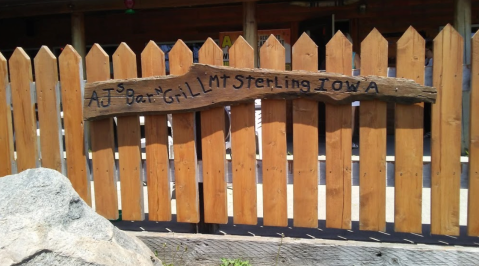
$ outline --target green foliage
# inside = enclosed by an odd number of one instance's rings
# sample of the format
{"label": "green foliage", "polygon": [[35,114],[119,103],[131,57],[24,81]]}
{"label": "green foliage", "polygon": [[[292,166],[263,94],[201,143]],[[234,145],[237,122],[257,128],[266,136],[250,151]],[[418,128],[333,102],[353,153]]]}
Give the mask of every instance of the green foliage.
{"label": "green foliage", "polygon": [[238,259],[227,259],[223,258],[221,259],[222,263],[221,262],[220,266],[250,266],[252,265],[248,262],[250,261],[245,261]]}
{"label": "green foliage", "polygon": [[[164,243],[162,247],[163,252],[164,256],[163,258],[160,257],[158,252],[156,249],[154,252],[155,256],[159,258],[162,262],[164,266],[173,266],[182,265],[185,263],[182,263],[183,257],[185,253],[186,253],[188,249],[187,246],[183,246],[183,243],[180,243],[180,245],[177,245],[175,249],[173,250],[172,251],[170,247],[169,249],[166,243]],[[167,261],[166,256],[167,252],[171,253],[172,254],[172,258],[170,262]]]}

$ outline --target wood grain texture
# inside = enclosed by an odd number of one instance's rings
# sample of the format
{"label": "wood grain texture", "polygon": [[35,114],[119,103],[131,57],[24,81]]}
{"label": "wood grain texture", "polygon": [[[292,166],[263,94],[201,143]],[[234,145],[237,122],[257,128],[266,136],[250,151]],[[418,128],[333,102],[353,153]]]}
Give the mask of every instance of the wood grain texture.
{"label": "wood grain texture", "polygon": [[31,63],[30,59],[22,48],[16,48],[9,61],[12,99],[12,104],[15,111],[13,114],[14,124],[15,141],[17,154],[17,171],[21,172],[27,169],[39,166],[38,156],[36,128],[36,119],[34,102],[34,94],[31,90],[31,85],[33,81]]}
{"label": "wood grain texture", "polygon": [[9,95],[11,95],[11,91],[8,85],[9,81],[8,78],[8,74],[7,61],[4,56],[0,52],[0,163],[0,177],[12,174],[14,169],[14,156],[13,133],[12,115],[11,106],[11,101]]}
{"label": "wood grain texture", "polygon": [[[422,197],[423,149],[424,103],[418,103],[413,105],[408,105],[396,104],[395,113],[395,197],[395,231],[399,232],[422,233]],[[397,43],[397,77],[412,79],[420,84],[424,84],[425,48],[425,41],[413,27],[410,27],[399,40]]]}
{"label": "wood grain texture", "polygon": [[37,96],[38,115],[40,132],[41,162],[43,167],[54,169],[61,173],[63,172],[62,166],[63,158],[63,138],[61,125],[60,108],[60,89],[58,85],[58,74],[57,59],[52,53],[48,47],[43,45],[34,60],[36,84]]}
{"label": "wood grain texture", "polygon": [[[201,112],[201,125],[203,172],[204,206],[205,223],[225,224],[228,222],[226,181],[225,177],[226,163],[225,159],[226,155],[225,144],[225,111],[223,107],[218,107]],[[223,52],[212,38],[208,38],[198,52],[199,63],[221,66],[223,63]]]}
{"label": "wood grain texture", "polygon": [[[293,197],[294,227],[303,227],[318,228],[318,102],[306,99],[301,99],[293,100],[293,164],[294,174]],[[317,71],[318,65],[318,47],[305,32],[292,47],[292,69],[295,70]]]}
{"label": "wood grain texture", "polygon": [[472,59],[471,82],[471,87],[470,104],[471,108],[470,119],[470,127],[469,172],[468,209],[468,219],[467,223],[469,236],[479,236],[479,209],[477,205],[479,202],[479,122],[477,118],[479,115],[479,90],[479,34],[475,34],[472,40]]}
{"label": "wood grain texture", "polygon": [[452,26],[448,24],[434,39],[434,50],[433,85],[439,90],[436,104],[432,105],[431,157],[431,234],[459,235],[459,207],[461,164],[460,166],[461,145],[462,83],[463,38],[456,32]]}
{"label": "wood grain texture", "polygon": [[82,118],[83,107],[81,103],[83,86],[82,59],[71,45],[67,45],[59,57],[59,65],[62,94],[63,117],[65,136],[65,144],[67,167],[67,175],[73,187],[85,202],[91,206],[91,202],[90,183],[88,179],[88,173],[86,157],[87,152],[84,128],[84,122]]}
{"label": "wood grain texture", "polygon": [[[195,140],[195,113],[172,114],[173,132],[174,157],[177,206],[177,222],[198,223],[200,218],[199,213],[199,198],[197,178],[197,162]],[[181,75],[187,72],[193,62],[193,56],[191,51],[182,40],[178,40],[174,47],[169,52],[170,71],[171,75]]]}
{"label": "wood grain texture", "polygon": [[[141,139],[139,117],[135,115],[131,116],[117,117],[117,135],[118,141],[121,193],[121,200],[122,216],[123,220],[128,220],[139,221],[144,220],[143,193],[143,185],[141,179],[141,166],[140,137]],[[126,43],[121,43],[113,55],[113,62],[114,78],[118,79],[137,78],[137,73],[136,56],[132,50],[128,47]]]}
{"label": "wood grain texture", "polygon": [[[257,196],[256,173],[256,154],[255,121],[255,109],[254,102],[231,106],[231,142],[233,186],[233,218],[235,224],[242,224],[257,225]],[[238,68],[254,68],[254,50],[243,37],[240,36],[229,50],[230,60],[230,66]]]}
{"label": "wood grain texture", "polygon": [[[326,200],[326,227],[330,228],[351,229],[351,173],[352,137],[352,110],[350,105],[336,105],[326,104]],[[350,74],[352,67],[352,45],[346,37],[341,32],[337,32],[326,46],[326,70],[330,72],[344,74]]]}
{"label": "wood grain texture", "polygon": [[[286,143],[286,104],[285,100],[268,99],[262,101],[261,111],[262,119],[262,135],[263,159],[262,163],[263,169],[263,221],[265,226],[287,226],[288,222],[287,213],[286,168],[286,155],[287,150]],[[273,69],[285,71],[285,49],[272,34],[263,45],[260,50],[260,64],[262,69]]]}
{"label": "wood grain texture", "polygon": [[[301,71],[281,71],[266,69],[237,69],[228,67],[196,64],[191,67],[187,73],[178,77],[162,77],[121,80],[116,80],[87,84],[84,101],[85,113],[85,119],[90,119],[118,115],[157,113],[174,113],[208,109],[214,107],[251,101],[264,98],[271,99],[295,99],[303,97],[313,100],[336,104],[345,104],[357,100],[377,100],[402,103],[429,102],[434,102],[436,93],[434,88],[417,84],[410,80],[374,76],[364,77],[354,77],[337,74]],[[102,101],[109,104],[102,105]]]}
{"label": "wood grain texture", "polygon": [[[386,193],[386,115],[387,107],[386,103],[377,101],[371,101],[369,102],[361,102],[360,109],[360,142],[359,146],[360,150],[360,230],[384,231],[386,224],[385,218],[386,200],[385,191]],[[388,43],[377,30],[373,29],[361,44],[361,51],[362,65],[361,74],[366,75],[372,75],[387,76]]]}
{"label": "wood grain texture", "polygon": [[[145,130],[147,165],[148,210],[149,216],[149,220],[154,221],[171,221],[171,209],[169,171],[168,144],[168,138],[167,119],[166,115],[151,115],[145,117]],[[166,75],[165,60],[165,56],[161,49],[157,46],[155,42],[150,41],[141,54],[142,74],[143,77],[156,76],[162,76]]]}
{"label": "wood grain texture", "polygon": [[[113,118],[107,118],[90,122],[90,133],[92,153],[92,171],[94,180],[95,200],[95,211],[107,219],[114,220],[118,219],[119,215],[118,209],[117,180],[115,173],[114,144]],[[94,44],[90,50],[86,57],[86,72],[87,82],[104,81],[110,79],[110,58],[99,44]]]}

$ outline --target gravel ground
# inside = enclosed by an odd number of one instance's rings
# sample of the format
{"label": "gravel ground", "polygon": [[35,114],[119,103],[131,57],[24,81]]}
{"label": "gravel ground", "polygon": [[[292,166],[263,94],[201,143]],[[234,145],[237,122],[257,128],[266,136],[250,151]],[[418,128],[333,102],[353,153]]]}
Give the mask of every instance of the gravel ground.
{"label": "gravel ground", "polygon": [[221,258],[247,260],[253,265],[419,265],[423,266],[430,265],[479,265],[479,248],[469,247],[404,244],[378,243],[354,241],[343,241],[316,239],[307,239],[242,236],[163,233],[139,232],[130,232],[138,237],[148,245],[152,250],[157,252],[160,259],[165,263],[174,263],[174,265],[221,265]]}

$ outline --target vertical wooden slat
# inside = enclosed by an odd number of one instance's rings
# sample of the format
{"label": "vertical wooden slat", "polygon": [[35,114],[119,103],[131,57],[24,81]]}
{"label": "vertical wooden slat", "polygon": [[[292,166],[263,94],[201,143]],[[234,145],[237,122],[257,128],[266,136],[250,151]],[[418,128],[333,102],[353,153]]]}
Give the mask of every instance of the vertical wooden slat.
{"label": "vertical wooden slat", "polygon": [[34,60],[36,82],[38,114],[40,127],[40,135],[41,157],[42,167],[50,168],[62,172],[63,150],[63,143],[61,127],[60,106],[60,95],[58,83],[58,74],[57,59],[46,46],[42,46]]}
{"label": "vertical wooden slat", "polygon": [[[385,102],[375,101],[362,101],[360,107],[360,142],[359,146],[360,150],[360,230],[384,231],[386,224],[385,220],[386,184],[386,116],[387,106]],[[387,42],[377,30],[373,29],[361,44],[361,56],[362,60],[361,65],[361,76],[372,75],[387,76],[387,58],[388,46]]]}
{"label": "vertical wooden slat", "polygon": [[13,137],[11,104],[9,95],[11,95],[11,91],[8,86],[9,81],[8,78],[8,74],[7,61],[4,56],[0,52],[0,177],[12,174],[14,165],[14,152]]}
{"label": "vertical wooden slat", "polygon": [[[262,101],[261,113],[262,117],[263,169],[263,221],[265,226],[287,226],[288,222],[287,214],[286,167],[286,104],[285,100],[277,100],[269,99]],[[260,50],[260,64],[263,69],[285,70],[285,49],[273,34],[271,35],[262,46]]]}
{"label": "vertical wooden slat", "polygon": [[432,184],[431,197],[431,234],[459,235],[459,208],[461,165],[460,160],[462,92],[462,71],[463,39],[449,23],[437,36],[434,40],[434,52],[433,85],[438,91],[436,102],[432,107],[431,158],[431,180]]}
{"label": "vertical wooden slat", "polygon": [[19,173],[30,168],[34,168],[38,166],[38,154],[36,128],[36,120],[34,100],[34,94],[31,88],[32,80],[32,71],[30,59],[22,48],[16,48],[9,61],[11,86],[12,98],[12,102],[14,110],[13,116],[14,122],[15,140],[17,155],[17,169]]}
{"label": "vertical wooden slat", "polygon": [[[145,117],[145,129],[147,168],[148,204],[149,220],[156,221],[171,221],[171,216],[170,185],[169,178],[168,138],[167,119],[166,115],[149,115]],[[142,74],[143,77],[156,76],[162,76],[166,75],[165,62],[164,54],[158,46],[151,40],[141,54]]]}
{"label": "vertical wooden slat", "polygon": [[[402,232],[421,233],[422,229],[422,184],[423,162],[423,114],[424,104],[422,103],[411,105],[396,104],[395,113],[395,221],[395,231]],[[397,43],[397,77],[411,79],[415,80],[418,84],[424,84],[425,46],[425,41],[413,27],[410,27]]]}
{"label": "vertical wooden slat", "polygon": [[59,64],[62,95],[62,102],[64,117],[65,143],[67,162],[67,175],[71,182],[74,188],[84,201],[91,205],[90,183],[88,179],[86,152],[83,115],[83,84],[82,59],[71,45],[67,45],[64,49],[59,58]]}
{"label": "vertical wooden slat", "polygon": [[[200,112],[201,114],[202,159],[204,195],[204,207],[205,223],[209,223],[226,224],[228,220],[227,205],[225,171],[225,158],[226,154],[225,147],[225,111],[223,107],[219,107]],[[199,59],[199,63],[221,66],[223,65],[223,53],[220,47],[209,37],[198,52]],[[222,83],[219,88],[213,85],[212,89],[221,89]]]}
{"label": "vertical wooden slat", "polygon": [[[255,109],[254,102],[231,106],[231,142],[232,162],[233,188],[233,202],[234,224],[242,224],[257,225],[257,197],[256,170],[255,121]],[[241,35],[235,42],[229,50],[230,58],[230,66],[238,68],[254,68],[254,50]]]}
{"label": "vertical wooden slat", "polygon": [[[177,222],[199,223],[199,199],[197,177],[197,161],[195,143],[195,118],[194,113],[181,113],[172,115],[173,123],[173,129],[174,157],[177,206]],[[182,40],[178,40],[174,47],[169,51],[170,73],[173,75],[181,75],[187,72],[193,62],[192,53],[191,51]]]}
{"label": "vertical wooden slat", "polygon": [[[344,105],[336,105],[326,104],[326,211],[326,226],[330,228],[351,229],[351,166],[352,144],[352,109],[350,104]],[[341,32],[337,32],[334,37],[330,40],[326,46],[326,71],[330,72],[350,75],[352,67],[352,45],[346,37]],[[356,84],[343,84],[343,86],[351,86]]]}
{"label": "vertical wooden slat", "polygon": [[[293,100],[293,153],[294,159],[293,163],[294,175],[293,198],[294,227],[305,227],[318,228],[318,102],[305,99],[301,99]],[[318,67],[318,47],[305,32],[294,45],[292,49],[292,66],[293,70],[317,71]]]}
{"label": "vertical wooden slat", "polygon": [[[118,141],[121,194],[122,218],[125,220],[135,220],[137,221],[144,220],[143,195],[143,188],[141,178],[140,127],[139,118],[136,114],[132,116],[117,117],[117,133]],[[113,55],[113,67],[115,79],[120,79],[137,78],[137,73],[136,56],[126,43],[121,43]]]}
{"label": "vertical wooden slat", "polygon": [[477,118],[479,115],[479,90],[479,34],[476,33],[472,39],[472,59],[471,82],[471,87],[470,104],[471,108],[470,119],[470,138],[469,161],[469,180],[468,213],[468,236],[479,236],[479,206],[478,208],[479,200],[479,122]]}
{"label": "vertical wooden slat", "polygon": [[[118,210],[117,185],[117,180],[115,174],[114,149],[114,141],[113,118],[107,118],[90,122],[90,127],[92,155],[92,160],[95,196],[95,208],[97,213],[110,220],[117,220],[119,215]],[[110,79],[110,65],[109,57],[99,44],[94,44],[86,57],[86,66],[87,82],[104,81]],[[101,105],[108,105],[108,102],[100,102]]]}

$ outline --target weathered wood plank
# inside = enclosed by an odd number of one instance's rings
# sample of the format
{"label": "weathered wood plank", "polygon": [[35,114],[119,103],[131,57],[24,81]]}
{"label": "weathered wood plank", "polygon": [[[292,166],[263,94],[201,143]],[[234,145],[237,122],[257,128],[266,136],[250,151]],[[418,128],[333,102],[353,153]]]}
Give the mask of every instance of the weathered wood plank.
{"label": "weathered wood plank", "polygon": [[[135,115],[117,118],[117,131],[119,158],[119,170],[121,186],[121,200],[122,216],[123,220],[130,220],[139,221],[144,220],[143,191],[143,186],[141,179],[140,126],[139,117]],[[114,77],[118,79],[137,78],[137,72],[136,56],[126,43],[121,43],[113,55],[113,63]]]}
{"label": "weathered wood plank", "polygon": [[423,86],[409,80],[373,76],[365,77],[351,77],[338,74],[297,71],[290,72],[261,69],[238,69],[226,67],[196,64],[187,72],[186,65],[182,77],[164,77],[122,80],[117,80],[87,84],[84,101],[85,111],[85,119],[89,119],[108,116],[147,113],[157,113],[182,112],[206,109],[212,107],[251,101],[262,98],[273,99],[293,99],[301,97],[329,103],[344,104],[357,100],[377,100],[399,102],[399,103],[434,102],[436,93],[434,88]]}
{"label": "weathered wood plank", "polygon": [[34,60],[37,95],[38,116],[39,120],[41,155],[41,161],[42,167],[50,168],[56,170],[61,173],[63,172],[62,166],[63,158],[63,139],[61,126],[60,107],[60,89],[58,85],[58,74],[57,59],[46,46],[42,46]]}
{"label": "weathered wood plank", "polygon": [[[293,149],[294,159],[293,163],[294,175],[293,198],[294,224],[295,227],[303,227],[318,228],[318,122],[318,102],[309,100],[306,98],[293,100]],[[292,66],[293,70],[304,70],[313,72],[317,71],[318,65],[318,47],[305,32],[292,47]]]}
{"label": "weathered wood plank", "polygon": [[470,133],[469,166],[469,189],[468,194],[468,221],[467,223],[469,236],[479,236],[479,209],[477,205],[479,202],[479,122],[477,118],[479,115],[479,90],[479,34],[475,34],[472,40],[472,59],[471,82],[471,87],[470,104],[471,108],[470,119]]}
{"label": "weathered wood plank", "polygon": [[15,140],[17,155],[17,171],[21,172],[27,169],[39,166],[37,143],[36,126],[36,119],[34,101],[34,94],[31,90],[32,78],[31,60],[22,48],[16,48],[9,61],[12,98],[12,104],[15,111],[13,115],[14,122]]}
{"label": "weathered wood plank", "polygon": [[[202,157],[204,200],[204,207],[205,223],[226,224],[228,220],[227,207],[227,201],[225,173],[226,163],[225,158],[226,154],[225,145],[225,111],[223,107],[218,107],[207,110],[201,112]],[[214,41],[209,37],[198,52],[199,63],[221,66],[223,63],[223,52]]]}
{"label": "weathered wood plank", "polygon": [[462,92],[462,71],[463,39],[449,23],[434,39],[434,53],[433,84],[438,90],[437,102],[432,107],[431,155],[431,234],[459,235],[459,209],[461,164],[460,166]]}
{"label": "weathered wood plank", "polygon": [[[286,141],[286,103],[284,100],[272,99],[262,101],[261,111],[262,119],[262,135],[263,159],[262,163],[263,169],[263,222],[265,226],[287,226],[288,222],[287,212],[286,161],[287,150]],[[271,35],[262,46],[260,50],[260,64],[262,68],[268,69],[285,70],[285,49],[273,34]]]}
{"label": "weathered wood plank", "polygon": [[82,118],[83,107],[81,103],[83,86],[82,59],[71,45],[67,45],[59,57],[59,65],[62,94],[62,100],[65,137],[65,148],[67,156],[67,175],[71,182],[73,187],[85,202],[91,206],[90,182],[88,180],[88,173],[86,157],[87,151],[84,128],[84,122]]}
{"label": "weathered wood plank", "polygon": [[[198,223],[200,219],[199,212],[199,198],[197,178],[197,161],[195,141],[195,113],[182,113],[180,114],[173,114],[172,118],[173,128],[174,160],[175,170],[177,209],[177,222]],[[182,40],[178,40],[174,47],[169,51],[170,73],[173,75],[181,75],[187,72],[193,61],[193,56],[191,51]]]}
{"label": "weathered wood plank", "polygon": [[[114,149],[114,141],[113,118],[106,118],[90,122],[90,134],[92,153],[92,171],[94,180],[95,200],[95,209],[97,213],[110,220],[116,220],[119,216],[118,208],[117,185],[117,179],[115,174]],[[110,79],[110,62],[109,57],[99,44],[94,44],[85,58],[86,64],[86,72],[87,82],[104,81]]]}
{"label": "weathered wood plank", "polygon": [[[242,224],[257,225],[257,196],[256,173],[256,164],[255,113],[255,108],[254,103],[246,103],[232,106],[231,107],[231,142],[233,186],[233,216],[235,224]],[[254,50],[247,42],[244,38],[240,36],[229,50],[230,58],[230,66],[238,68],[254,68]]]}
{"label": "weathered wood plank", "polygon": [[[326,225],[328,228],[351,229],[351,173],[352,137],[352,110],[351,105],[338,105],[326,104],[326,200]],[[326,71],[343,74],[350,74],[352,67],[352,45],[346,37],[339,31],[335,35],[326,46]]]}
{"label": "weathered wood plank", "polygon": [[[145,126],[147,177],[148,198],[149,220],[154,221],[171,221],[171,209],[169,171],[168,144],[168,138],[167,119],[166,115],[151,115],[145,117]],[[161,49],[157,46],[155,42],[150,41],[141,54],[142,74],[143,77],[156,76],[162,76],[166,75],[165,60],[164,54]]]}
{"label": "weathered wood plank", "polygon": [[[375,101],[361,102],[360,110],[360,142],[359,146],[360,150],[360,230],[384,231],[386,226],[385,216],[386,202],[386,116],[387,107],[386,102]],[[367,75],[387,75],[387,58],[388,46],[387,42],[377,30],[373,29],[371,32],[361,44],[362,74]]]}
{"label": "weathered wood plank", "polygon": [[12,174],[14,169],[14,156],[13,133],[12,115],[10,98],[11,92],[10,88],[8,86],[9,81],[8,78],[8,74],[7,61],[4,56],[0,52],[0,163],[0,177]]}
{"label": "weathered wood plank", "polygon": [[[401,232],[422,233],[422,184],[423,162],[423,131],[424,103],[418,103],[413,105],[408,105],[396,104],[395,113],[395,185],[395,231]],[[414,28],[410,27],[397,43],[397,77],[413,79],[420,84],[424,84],[425,46],[425,41]]]}

